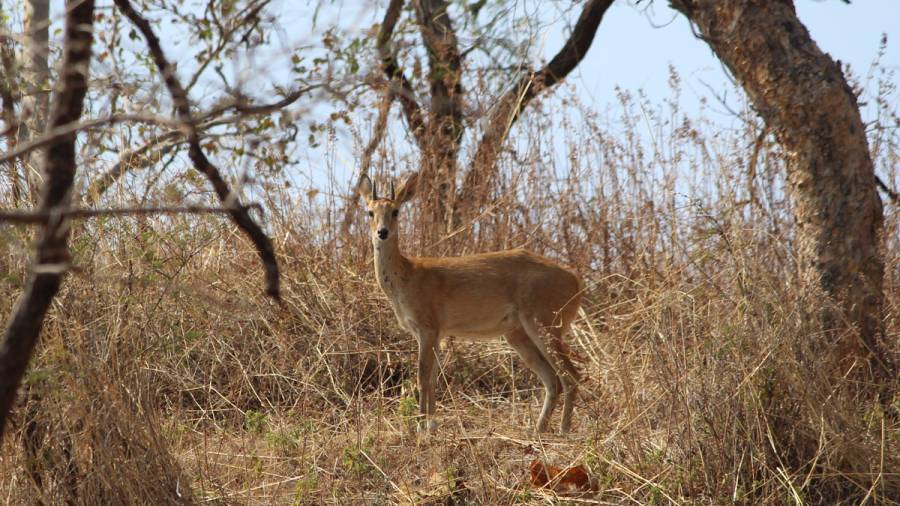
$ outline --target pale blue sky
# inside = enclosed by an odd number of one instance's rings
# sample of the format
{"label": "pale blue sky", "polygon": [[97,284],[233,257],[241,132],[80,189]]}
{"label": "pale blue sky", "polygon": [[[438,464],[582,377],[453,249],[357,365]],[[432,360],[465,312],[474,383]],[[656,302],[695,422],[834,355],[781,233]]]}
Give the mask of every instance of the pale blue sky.
{"label": "pale blue sky", "polygon": [[[611,7],[604,18],[590,51],[581,64],[568,78],[583,104],[600,112],[618,106],[614,88],[618,87],[633,93],[640,89],[655,104],[671,96],[668,84],[670,64],[681,74],[683,88],[680,105],[690,113],[695,112],[702,97],[710,99],[713,92],[724,96],[737,108],[738,98],[721,65],[706,44],[694,37],[685,18],[668,7],[665,0],[643,1],[636,5],[631,1],[619,0]],[[800,18],[822,49],[850,66],[863,79],[877,53],[882,33],[888,34],[888,48],[881,65],[897,70],[900,66],[900,0],[855,0],[849,5],[840,0],[796,0],[795,4]],[[349,182],[359,147],[340,137],[329,153],[305,152],[297,168],[299,179],[313,178],[318,182],[321,169],[326,165],[334,169],[332,184],[337,192]],[[561,46],[580,10],[580,4],[537,8],[548,5],[538,0],[516,0],[515,5],[524,12],[546,11],[547,32],[538,36],[544,46],[539,55],[548,60]],[[347,32],[363,31],[382,20],[385,1],[377,9],[339,0],[319,12],[318,27],[328,27],[329,19],[336,20]],[[292,25],[305,27],[298,31],[316,40],[309,16],[309,6],[281,4],[283,19],[294,19]],[[705,109],[706,119],[727,125],[735,119],[712,99]],[[394,117],[392,143],[403,142],[402,123]],[[569,9],[567,21],[550,24],[559,14],[559,8]],[[863,107],[864,120],[872,118],[873,112]]]}
{"label": "pale blue sky", "polygon": [[[682,76],[681,106],[691,112],[703,97],[710,98],[712,92],[703,83],[719,94],[727,90],[729,101],[737,99],[722,67],[706,45],[693,36],[685,18],[671,9],[665,0],[645,0],[636,5],[632,1],[618,0],[606,14],[590,51],[582,63],[568,78],[583,104],[597,111],[603,111],[616,105],[615,87],[632,92],[641,89],[651,102],[659,103],[668,96],[669,64]],[[288,69],[291,50],[300,46],[315,47],[321,44],[322,31],[337,23],[345,34],[362,34],[382,19],[386,2],[324,1],[313,24],[313,13],[319,1],[274,0],[266,9],[277,16],[284,28],[272,39],[271,50],[241,57],[234,62],[236,68],[244,68],[245,89],[255,96],[263,96],[274,82],[289,87]],[[896,70],[900,67],[900,0],[855,0],[849,5],[840,0],[795,0],[799,16],[821,48],[843,62],[850,63],[858,76],[864,77],[877,52],[882,33],[888,34],[888,49],[881,65]],[[333,143],[316,150],[301,150],[299,163],[287,171],[301,188],[315,182],[320,187],[324,168],[334,169],[326,176],[333,185],[346,185],[359,155],[359,147],[341,131]],[[547,59],[558,50],[580,10],[581,3],[557,2],[553,4],[539,0],[511,0],[510,4],[524,12],[540,11],[548,27],[546,33],[537,35],[544,47],[533,57]],[[180,58],[186,50],[194,51],[194,43],[164,25],[162,31],[164,47],[174,60],[180,60],[179,71],[184,79],[190,72],[191,59]],[[192,98],[201,104],[221,92],[221,82],[211,80],[192,89]],[[318,105],[297,118],[302,133],[311,116],[327,117],[330,107]],[[404,143],[402,122],[394,117],[391,142]],[[723,124],[732,120],[726,112],[711,101],[705,112],[714,116],[720,113]],[[54,0],[51,16],[59,24],[62,8],[60,0]],[[550,23],[560,16],[559,9],[569,10],[563,21]],[[863,107],[863,119],[871,119],[872,111]],[[124,41],[142,49],[144,43]],[[361,130],[363,138],[369,134],[364,126]]]}
{"label": "pale blue sky", "polygon": [[[693,37],[686,19],[668,7],[668,2],[657,0],[645,8],[646,0],[636,7],[630,2],[618,1],[608,12],[599,30],[595,41],[583,64],[571,78],[576,81],[584,98],[600,107],[615,100],[613,88],[617,85],[630,90],[642,88],[650,98],[662,99],[667,93],[668,65],[672,64],[684,79],[686,100],[690,98],[691,90],[698,95],[709,96],[709,91],[701,84],[701,80],[720,90],[726,81],[725,72],[706,44]],[[839,0],[797,0],[795,4],[800,18],[821,48],[843,62],[850,63],[857,74],[864,75],[876,54],[882,33],[888,33],[888,50],[883,63],[896,69],[900,66],[900,0],[855,0],[849,5]]]}

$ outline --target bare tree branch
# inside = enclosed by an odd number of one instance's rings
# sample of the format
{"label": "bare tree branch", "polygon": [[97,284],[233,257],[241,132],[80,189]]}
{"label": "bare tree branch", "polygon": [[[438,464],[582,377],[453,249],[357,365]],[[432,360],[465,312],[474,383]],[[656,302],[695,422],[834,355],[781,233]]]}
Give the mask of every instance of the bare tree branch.
{"label": "bare tree branch", "polygon": [[[4,130],[0,135],[6,136],[8,149],[14,148],[18,140],[18,119],[15,111],[16,105],[16,94],[18,87],[16,81],[15,60],[13,46],[13,39],[6,34],[5,27],[0,26],[0,63],[2,63],[3,74],[0,78],[0,102],[2,102],[2,118],[4,122]],[[16,160],[11,160],[7,162],[12,194],[13,204],[18,206],[22,197],[20,181]],[[0,3],[0,12],[4,9]]]}
{"label": "bare tree branch", "polygon": [[448,2],[444,0],[415,0],[414,4],[423,40],[426,47],[429,63],[428,79],[431,95],[431,107],[427,130],[427,143],[422,150],[424,180],[430,184],[435,197],[434,218],[443,222],[447,217],[447,210],[452,209],[456,188],[456,179],[460,141],[464,130],[463,115],[462,59],[456,35],[448,11]]}
{"label": "bare tree branch", "polygon": [[342,226],[342,233],[345,237],[349,232],[350,224],[351,224],[358,200],[358,194],[356,190],[359,181],[363,175],[368,175],[369,173],[371,162],[374,152],[380,144],[386,131],[388,118],[390,109],[393,102],[394,95],[391,91],[386,91],[379,107],[378,115],[372,135],[364,150],[359,167],[359,177],[350,194],[345,205]]}
{"label": "bare tree branch", "polygon": [[[64,217],[71,219],[83,219],[107,216],[121,216],[159,214],[194,214],[229,213],[233,211],[234,207],[216,207],[197,205],[187,205],[183,206],[131,207],[127,208],[91,209],[78,208],[43,210],[34,212],[11,210],[0,210],[0,222],[4,222],[24,224],[47,224],[58,220]],[[255,209],[262,211],[262,206],[257,203],[241,206],[246,210]]]}
{"label": "bare tree branch", "polygon": [[181,125],[181,123],[160,116],[140,114],[114,114],[106,117],[93,119],[66,125],[51,129],[33,141],[21,145],[0,156],[0,164],[20,157],[32,151],[53,143],[59,139],[82,131],[124,122],[146,123],[174,127]]}
{"label": "bare tree branch", "polygon": [[[17,390],[34,349],[47,311],[60,286],[69,257],[67,245],[69,226],[65,218],[48,222],[41,233],[36,246],[36,257],[29,278],[8,322],[3,342],[0,346],[0,436],[2,436]],[[67,1],[64,43],[59,85],[51,106],[49,126],[53,130],[78,122],[83,108],[91,53],[94,4],[93,0]],[[39,209],[44,212],[67,206],[71,198],[71,188],[76,174],[75,146],[76,134],[72,133],[59,138],[48,146],[44,163],[44,182]]]}
{"label": "bare tree branch", "polygon": [[246,101],[240,100],[230,101],[212,109],[199,117],[204,121],[210,118],[232,109],[244,116],[269,114],[284,108],[294,103],[301,97],[312,91],[324,87],[320,84],[315,84],[296,89],[286,94],[282,99],[272,103],[255,105],[246,103]]}
{"label": "bare tree branch", "polygon": [[535,72],[528,72],[502,96],[491,113],[479,144],[456,201],[475,210],[484,203],[477,200],[479,196],[483,197],[486,192],[480,191],[491,183],[496,174],[496,160],[512,126],[529,102],[542,91],[549,89],[566,77],[582,60],[592,44],[596,32],[603,17],[614,0],[588,0],[577,21],[569,38],[561,49],[546,66]]}
{"label": "bare tree branch", "polygon": [[155,63],[159,70],[172,97],[177,115],[187,129],[188,154],[196,169],[207,177],[224,206],[233,208],[230,214],[232,219],[244,232],[255,245],[266,270],[266,293],[275,299],[280,301],[279,284],[279,270],[271,240],[253,220],[245,208],[241,208],[237,195],[233,193],[221,175],[217,167],[212,164],[203,151],[200,145],[200,137],[196,121],[192,115],[188,96],[175,74],[174,70],[166,58],[159,41],[148,21],[136,12],[128,0],[114,0],[116,5],[143,35],[146,40]]}
{"label": "bare tree branch", "polygon": [[[161,156],[168,153],[181,142],[182,130],[170,130],[159,135],[137,148],[122,152],[117,163],[98,178],[93,179],[85,193],[84,200],[97,203],[102,195],[128,172],[147,168],[155,163],[156,159],[145,154],[154,150]],[[247,117],[269,114],[287,107],[311,91],[323,87],[319,85],[310,85],[287,93],[282,99],[272,103],[253,105],[238,101],[228,101],[213,108],[199,116],[202,122],[197,124],[198,135],[203,136],[205,131],[216,127],[235,123]],[[217,118],[216,117],[230,110],[236,110],[238,114]]]}
{"label": "bare tree branch", "polygon": [[892,189],[876,174],[875,179],[876,184],[890,199],[895,205],[900,204],[900,195],[896,191]]}
{"label": "bare tree branch", "polygon": [[425,145],[425,123],[421,108],[416,100],[412,85],[399,65],[396,54],[391,47],[390,41],[403,6],[403,0],[391,0],[381,24],[377,39],[377,48],[382,61],[382,68],[391,86],[391,92],[400,102],[410,130],[422,150]]}

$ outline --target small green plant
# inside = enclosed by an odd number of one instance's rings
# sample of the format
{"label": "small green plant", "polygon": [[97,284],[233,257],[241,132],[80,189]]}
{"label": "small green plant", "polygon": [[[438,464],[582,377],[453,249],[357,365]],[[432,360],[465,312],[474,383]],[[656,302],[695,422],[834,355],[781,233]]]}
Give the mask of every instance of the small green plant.
{"label": "small green plant", "polygon": [[415,427],[415,423],[418,410],[417,409],[417,404],[415,398],[411,396],[406,396],[401,398],[398,404],[397,411],[398,415],[409,430],[413,430]]}
{"label": "small green plant", "polygon": [[266,433],[265,439],[269,446],[277,450],[287,453],[292,452],[297,450],[303,434],[301,430],[297,428],[294,428],[289,430],[281,429]]}
{"label": "small green plant", "polygon": [[527,503],[533,499],[533,494],[528,490],[524,490],[519,492],[515,495],[516,503]]}
{"label": "small green plant", "polygon": [[297,481],[295,485],[292,506],[299,506],[315,503],[314,493],[318,487],[318,474],[313,470],[309,470],[304,476]]}
{"label": "small green plant", "polygon": [[251,459],[252,468],[254,473],[256,477],[262,476],[263,472],[263,462],[259,457],[254,455]]}
{"label": "small green plant", "polygon": [[650,505],[665,504],[664,495],[661,489],[657,486],[653,485],[650,489],[650,493],[647,504]]}
{"label": "small green plant", "polygon": [[286,453],[293,452],[298,450],[303,440],[316,432],[317,425],[314,420],[305,419],[296,426],[289,428],[281,428],[269,431],[265,437],[268,444],[274,449],[278,449]]}
{"label": "small green plant", "polygon": [[346,471],[358,477],[363,477],[372,474],[376,471],[374,467],[365,454],[367,448],[370,447],[373,441],[371,437],[367,437],[362,446],[347,446],[343,448],[341,459],[342,465]]}
{"label": "small green plant", "polygon": [[265,414],[254,410],[249,410],[245,412],[244,419],[244,428],[249,431],[258,434],[262,434],[266,431],[267,423],[267,418]]}
{"label": "small green plant", "polygon": [[343,449],[341,460],[344,469],[353,474],[359,475],[366,474],[370,468],[370,464],[363,454],[362,450],[358,448],[348,446]]}

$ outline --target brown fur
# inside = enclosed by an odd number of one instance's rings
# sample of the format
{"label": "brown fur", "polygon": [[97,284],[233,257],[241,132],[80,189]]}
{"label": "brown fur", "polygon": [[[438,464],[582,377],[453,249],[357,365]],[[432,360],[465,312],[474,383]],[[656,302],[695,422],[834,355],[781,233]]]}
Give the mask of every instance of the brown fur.
{"label": "brown fur", "polygon": [[544,406],[537,428],[544,431],[561,389],[565,393],[562,429],[568,431],[580,373],[572,361],[573,353],[563,338],[578,312],[583,284],[577,275],[549,259],[523,249],[447,258],[406,257],[399,250],[396,210],[414,194],[416,178],[414,174],[400,189],[395,199],[384,198],[372,199],[374,187],[367,177],[361,182],[359,191],[366,200],[369,213],[378,282],[390,300],[400,325],[415,336],[419,344],[419,370],[420,410],[430,428],[434,423],[429,419],[434,413],[434,384],[437,371],[435,366],[440,338],[449,336],[476,341],[504,336],[529,367],[540,376],[546,391]]}

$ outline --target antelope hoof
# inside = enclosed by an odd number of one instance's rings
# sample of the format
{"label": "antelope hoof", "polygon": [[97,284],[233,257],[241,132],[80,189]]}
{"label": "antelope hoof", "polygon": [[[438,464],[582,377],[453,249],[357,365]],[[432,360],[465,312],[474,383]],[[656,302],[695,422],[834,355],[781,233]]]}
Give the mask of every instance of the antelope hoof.
{"label": "antelope hoof", "polygon": [[419,421],[417,425],[417,433],[432,433],[436,431],[438,425],[436,421],[432,419],[426,419],[428,420]]}

